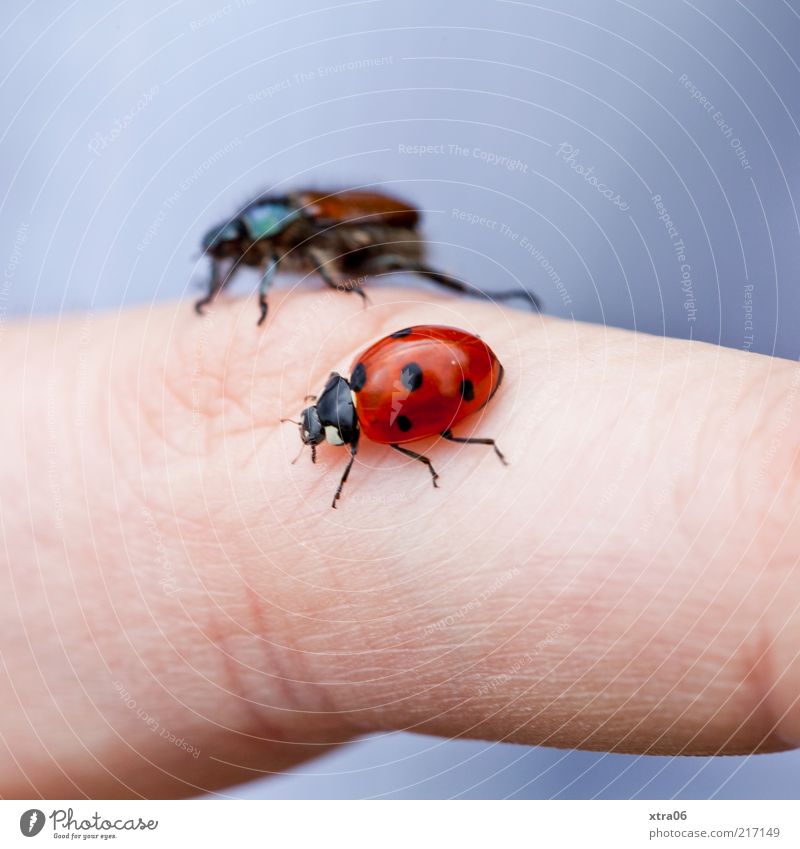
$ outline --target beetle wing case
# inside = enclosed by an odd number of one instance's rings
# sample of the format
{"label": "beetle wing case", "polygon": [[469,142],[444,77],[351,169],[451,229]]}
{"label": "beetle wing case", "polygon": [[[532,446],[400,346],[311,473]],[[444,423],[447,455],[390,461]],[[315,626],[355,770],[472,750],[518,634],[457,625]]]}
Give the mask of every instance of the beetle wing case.
{"label": "beetle wing case", "polygon": [[415,228],[419,221],[419,214],[415,208],[400,200],[382,193],[357,190],[350,190],[339,192],[311,191],[298,192],[293,196],[293,200],[306,216],[312,218],[319,224],[324,226],[344,223],[359,224],[384,224],[397,227]]}

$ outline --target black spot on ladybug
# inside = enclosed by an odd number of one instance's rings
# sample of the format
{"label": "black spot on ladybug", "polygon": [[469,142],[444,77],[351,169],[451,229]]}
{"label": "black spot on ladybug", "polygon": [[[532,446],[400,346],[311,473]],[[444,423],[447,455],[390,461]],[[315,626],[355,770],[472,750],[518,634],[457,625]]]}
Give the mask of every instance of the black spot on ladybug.
{"label": "black spot on ladybug", "polygon": [[423,381],[423,376],[421,367],[415,362],[409,362],[401,369],[401,380],[402,384],[409,392],[413,392],[421,386]]}
{"label": "black spot on ladybug", "polygon": [[359,392],[364,386],[366,379],[366,370],[363,363],[359,362],[355,367],[352,373],[350,381],[350,387],[355,392]]}
{"label": "black spot on ladybug", "polygon": [[460,390],[462,398],[468,402],[474,400],[475,395],[474,390],[474,386],[471,380],[467,379],[461,380]]}
{"label": "black spot on ladybug", "polygon": [[399,415],[396,420],[398,428],[403,432],[408,432],[412,427],[412,422],[407,416],[403,415]]}
{"label": "black spot on ladybug", "polygon": [[411,334],[412,328],[408,327],[390,334],[390,338],[402,338]]}

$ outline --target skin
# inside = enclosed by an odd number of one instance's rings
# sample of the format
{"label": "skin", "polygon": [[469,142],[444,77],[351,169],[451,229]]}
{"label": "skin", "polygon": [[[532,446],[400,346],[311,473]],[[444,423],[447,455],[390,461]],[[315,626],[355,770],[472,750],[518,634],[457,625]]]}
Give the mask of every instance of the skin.
{"label": "skin", "polygon": [[[0,327],[4,371],[3,462],[0,466],[0,658],[0,794],[4,797],[163,797],[192,795],[286,768],[365,732],[388,729],[620,752],[689,754],[767,752],[800,745],[800,539],[798,473],[800,371],[796,362],[548,318],[477,301],[372,287],[372,307],[334,291],[272,296],[270,320],[257,332],[252,301],[221,300],[200,320],[188,304]],[[456,325],[481,334],[506,366],[505,384],[484,411],[456,428],[457,435],[494,436],[512,465],[503,468],[489,448],[428,440],[411,446],[430,455],[441,477],[436,491],[422,465],[365,440],[336,512],[328,506],[347,458],[345,449],[322,445],[316,466],[306,453],[292,466],[300,435],[280,417],[295,416],[333,369],[344,369],[371,340],[405,326],[424,322]]]}

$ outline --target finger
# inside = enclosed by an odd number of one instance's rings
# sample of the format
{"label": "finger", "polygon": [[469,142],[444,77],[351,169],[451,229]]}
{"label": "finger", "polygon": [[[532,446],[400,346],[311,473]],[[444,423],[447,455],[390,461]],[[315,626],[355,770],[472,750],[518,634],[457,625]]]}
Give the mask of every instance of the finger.
{"label": "finger", "polygon": [[[751,355],[551,320],[461,300],[435,300],[383,291],[369,310],[356,309],[333,293],[275,300],[264,333],[253,330],[250,303],[219,305],[206,321],[196,321],[183,306],[96,322],[82,351],[69,327],[52,343],[28,344],[22,390],[54,360],[69,377],[25,411],[47,422],[49,409],[69,408],[83,364],[84,401],[104,427],[74,416],[26,439],[23,466],[3,477],[2,496],[44,479],[45,505],[55,503],[52,470],[59,484],[60,522],[31,509],[4,528],[7,538],[29,538],[37,569],[12,568],[3,621],[31,642],[11,652],[2,734],[14,757],[5,792],[110,787],[111,793],[190,792],[275,768],[362,731],[390,728],[627,751],[692,752],[768,750],[797,744],[797,612],[793,500],[796,366]],[[338,512],[328,509],[345,457],[326,445],[317,464],[290,464],[298,434],[278,421],[375,336],[418,322],[455,324],[480,333],[507,367],[504,388],[464,432],[495,437],[512,464],[506,469],[478,446],[435,444],[425,447],[442,478],[434,491],[424,470],[378,445],[363,444]],[[195,741],[202,754],[188,753],[169,736]],[[129,706],[147,704],[147,719]]]}

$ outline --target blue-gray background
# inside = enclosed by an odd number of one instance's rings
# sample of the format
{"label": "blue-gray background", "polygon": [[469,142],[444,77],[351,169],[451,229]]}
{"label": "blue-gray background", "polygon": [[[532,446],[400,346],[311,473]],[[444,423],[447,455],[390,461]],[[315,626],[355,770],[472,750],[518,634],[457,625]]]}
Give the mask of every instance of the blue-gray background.
{"label": "blue-gray background", "polygon": [[[0,317],[105,307],[194,294],[204,271],[193,259],[200,234],[258,190],[303,185],[384,185],[423,207],[438,264],[490,286],[506,287],[522,280],[538,292],[551,313],[797,358],[800,248],[797,202],[800,183],[800,1],[556,0],[542,5],[506,0],[326,2],[322,0],[59,2],[4,0],[0,17],[0,152],[4,177],[0,215]],[[361,741],[289,775],[234,791],[240,795],[294,797],[798,797],[796,754],[729,759],[628,757],[434,739],[395,734]],[[658,218],[668,213],[675,231]]]}

